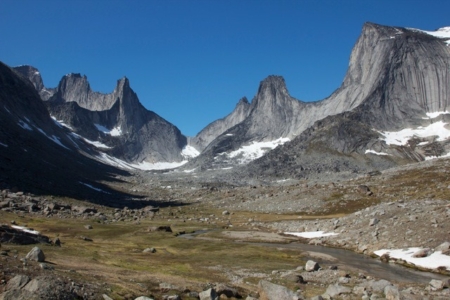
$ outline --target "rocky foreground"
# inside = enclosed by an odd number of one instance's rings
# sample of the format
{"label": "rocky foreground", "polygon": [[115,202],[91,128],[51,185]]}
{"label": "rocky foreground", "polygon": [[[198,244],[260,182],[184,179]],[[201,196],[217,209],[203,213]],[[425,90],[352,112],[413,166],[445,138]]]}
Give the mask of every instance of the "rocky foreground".
{"label": "rocky foreground", "polygon": [[[109,252],[112,245],[118,249],[126,244],[135,243],[124,250],[128,257],[143,262],[172,259],[180,254],[161,242],[167,240],[180,241],[173,237],[202,228],[208,229],[190,237],[196,241],[189,248],[222,242],[230,249],[247,245],[266,243],[267,253],[276,253],[293,241],[342,248],[370,256],[380,249],[401,249],[420,246],[423,258],[438,251],[449,255],[450,203],[450,160],[436,160],[363,176],[348,181],[318,182],[286,180],[264,185],[237,186],[225,183],[213,184],[205,178],[199,178],[192,182],[192,177],[175,172],[166,174],[138,174],[134,177],[122,178],[126,184],[114,187],[144,196],[126,206],[113,208],[63,198],[38,196],[10,190],[1,191],[0,211],[3,224],[0,228],[1,260],[2,269],[0,291],[0,299],[238,299],[444,299],[450,298],[448,267],[442,266],[428,270],[439,274],[418,281],[393,279],[389,276],[375,275],[371,270],[347,265],[329,254],[320,253],[320,249],[302,253],[296,259],[297,252],[282,252],[284,256],[296,258],[292,262],[268,268],[235,265],[219,260],[203,268],[210,272],[212,281],[195,280],[198,269],[179,274],[176,270],[171,276],[155,274],[148,282],[140,278],[144,274],[118,262],[108,264],[102,253]],[[136,241],[146,239],[145,243],[121,240],[119,234],[104,236],[102,232],[116,228],[111,226],[121,226],[137,237]],[[286,232],[318,232],[337,234],[309,239],[286,236]],[[403,260],[384,255],[381,260],[406,264]],[[92,248],[94,255],[90,261],[81,255]],[[40,232],[28,227],[24,220],[30,221]],[[89,262],[95,264],[95,269],[88,269]],[[409,264],[411,268],[422,269],[426,268]],[[110,269],[115,264],[123,267]],[[145,231],[139,228],[149,225]],[[115,244],[108,244],[111,238]],[[205,260],[209,252],[204,252]],[[188,276],[189,280],[179,280]]]}

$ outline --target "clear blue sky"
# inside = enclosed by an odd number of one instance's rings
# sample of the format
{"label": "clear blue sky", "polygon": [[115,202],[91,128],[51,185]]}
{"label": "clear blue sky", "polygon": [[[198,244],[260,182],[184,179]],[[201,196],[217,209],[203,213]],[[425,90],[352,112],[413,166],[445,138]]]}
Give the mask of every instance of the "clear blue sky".
{"label": "clear blue sky", "polygon": [[340,86],[346,71],[351,50],[359,35],[364,22],[368,21],[386,25],[409,27],[431,30],[450,25],[450,0],[390,0],[290,0],[216,0],[129,0],[0,0],[0,61],[12,66],[29,64],[39,68],[46,87],[55,87],[64,74],[75,72],[87,75],[93,90],[106,93],[112,92],[118,79],[126,75],[144,106],[176,125],[186,135],[193,136],[209,123],[230,113],[243,95],[251,101],[256,92],[260,81],[272,74],[284,76],[290,94],[299,100],[308,101],[324,99]]}

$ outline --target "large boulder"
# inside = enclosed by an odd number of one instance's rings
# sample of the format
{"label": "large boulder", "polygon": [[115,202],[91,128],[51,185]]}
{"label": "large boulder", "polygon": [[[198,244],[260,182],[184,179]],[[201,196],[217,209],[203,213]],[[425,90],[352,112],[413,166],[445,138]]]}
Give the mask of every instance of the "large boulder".
{"label": "large boulder", "polygon": [[34,247],[26,256],[25,258],[29,260],[40,262],[44,262],[45,260],[45,256],[42,250],[38,247]]}
{"label": "large boulder", "polygon": [[215,289],[211,288],[207,290],[200,293],[199,294],[199,299],[202,300],[216,300],[217,296],[218,297],[216,292]]}
{"label": "large boulder", "polygon": [[314,261],[310,260],[308,260],[305,266],[305,271],[310,272],[318,270],[320,267],[318,263]]}
{"label": "large boulder", "polygon": [[338,296],[344,294],[348,294],[352,292],[352,291],[350,288],[336,284],[331,284],[333,285],[329,285],[325,293],[325,294],[330,296],[333,299]]}
{"label": "large boulder", "polygon": [[260,300],[292,300],[301,299],[297,294],[283,286],[271,283],[271,282],[263,280],[261,280],[258,285],[258,289],[260,296]]}
{"label": "large boulder", "polygon": [[30,280],[30,279],[28,276],[24,275],[17,275],[9,280],[7,283],[5,290],[8,290],[19,289],[26,285]]}

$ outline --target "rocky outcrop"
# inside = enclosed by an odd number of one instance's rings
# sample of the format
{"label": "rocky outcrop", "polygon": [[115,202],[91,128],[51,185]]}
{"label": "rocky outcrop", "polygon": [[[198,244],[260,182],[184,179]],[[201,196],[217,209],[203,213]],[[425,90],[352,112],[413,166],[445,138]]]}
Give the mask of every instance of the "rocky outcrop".
{"label": "rocky outcrop", "polygon": [[[307,177],[310,172],[320,173],[328,170],[358,172],[373,169],[383,169],[403,162],[423,160],[425,156],[438,156],[449,152],[448,142],[434,139],[428,144],[421,140],[401,146],[389,145],[383,141],[380,131],[397,131],[407,127],[412,128],[429,125],[440,120],[446,122],[446,116],[439,119],[428,119],[426,113],[446,110],[450,100],[450,50],[444,39],[417,30],[366,23],[359,38],[352,51],[348,70],[341,87],[326,99],[312,103],[307,103],[296,100],[289,95],[283,79],[278,76],[270,76],[261,82],[257,95],[252,101],[248,117],[216,138],[187,168],[201,166],[205,169],[230,166],[237,163],[223,153],[229,153],[253,142],[274,140],[281,137],[286,137],[292,140],[291,145],[274,149],[275,154],[262,158],[251,166],[252,174],[272,173],[281,176],[296,176]],[[376,155],[366,156],[367,150],[384,155]]]}
{"label": "rocky outcrop", "polygon": [[210,124],[203,129],[194,137],[189,139],[189,144],[193,146],[197,149],[201,151],[213,140],[230,128],[238,124],[247,118],[250,112],[250,105],[246,97],[243,97],[238,103],[232,113],[221,119],[215,121]]}
{"label": "rocky outcrop", "polygon": [[30,80],[33,85],[38,92],[40,96],[43,100],[47,100],[55,93],[55,89],[49,89],[45,87],[40,73],[37,69],[31,66],[27,65],[24,65],[16,67],[15,66],[14,71],[15,71],[22,76],[27,79]]}
{"label": "rocky outcrop", "polygon": [[71,196],[77,198],[92,199],[92,194],[97,194],[97,200],[102,201],[108,196],[110,200],[115,197],[111,194],[105,194],[112,192],[108,187],[102,186],[102,192],[97,191],[86,185],[80,184],[80,182],[88,182],[93,183],[99,180],[108,180],[109,174],[124,173],[116,168],[104,165],[92,159],[96,152],[74,137],[52,120],[44,104],[32,83],[20,76],[10,68],[0,62],[0,171],[0,188],[16,188],[26,192]]}
{"label": "rocky outcrop", "polygon": [[[51,97],[43,98],[52,116],[68,125],[74,132],[90,141],[100,143],[104,145],[100,150],[107,151],[111,155],[129,162],[155,162],[164,161],[171,162],[184,160],[181,154],[182,149],[187,145],[187,140],[176,127],[153,112],[145,109],[132,89],[127,78],[123,78],[117,81],[116,87],[112,93],[106,94],[92,91],[86,76],[78,74],[67,74],[61,80]],[[18,68],[34,85],[38,91],[44,90],[42,81],[36,80],[36,68],[28,67],[26,68]]]}

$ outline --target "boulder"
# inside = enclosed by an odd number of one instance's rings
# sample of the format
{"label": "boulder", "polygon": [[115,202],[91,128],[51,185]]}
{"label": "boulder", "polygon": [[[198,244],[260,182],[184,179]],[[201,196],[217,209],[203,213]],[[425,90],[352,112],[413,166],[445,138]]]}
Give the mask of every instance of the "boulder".
{"label": "boulder", "polygon": [[200,293],[199,294],[199,299],[202,300],[216,300],[217,296],[218,297],[216,292],[215,289],[210,288],[210,289],[207,290]]}
{"label": "boulder", "polygon": [[450,242],[445,242],[441,244],[435,248],[435,251],[447,252],[445,251],[450,250]]}
{"label": "boulder", "polygon": [[30,281],[30,278],[28,276],[24,275],[17,275],[9,280],[7,283],[5,290],[21,289],[24,286]]}
{"label": "boulder", "polygon": [[331,284],[333,285],[329,285],[325,293],[325,294],[330,296],[333,299],[337,296],[344,294],[348,294],[352,292],[352,291],[350,288],[336,284]]}
{"label": "boulder", "polygon": [[391,285],[387,285],[384,289],[384,293],[386,298],[386,300],[400,300],[400,294],[398,288],[395,288],[397,287]]}
{"label": "boulder", "polygon": [[258,289],[260,296],[259,300],[290,300],[299,299],[298,295],[285,287],[280,285],[274,284],[268,281],[262,280],[261,280],[258,285]]}
{"label": "boulder", "polygon": [[40,262],[44,262],[45,260],[45,256],[42,250],[38,247],[34,247],[26,256],[25,258],[28,260],[30,260]]}
{"label": "boulder", "polygon": [[379,219],[373,218],[371,220],[370,218],[369,225],[369,226],[373,226],[379,223],[380,221]]}
{"label": "boulder", "polygon": [[440,290],[444,289],[445,285],[445,282],[441,280],[432,279],[429,284],[430,288],[433,290]]}
{"label": "boulder", "polygon": [[432,252],[430,248],[423,248],[425,249],[421,249],[415,252],[415,253],[411,256],[415,258],[419,258],[428,257],[431,253],[432,255]]}
{"label": "boulder", "polygon": [[155,253],[156,251],[156,249],[154,248],[147,248],[143,250],[143,253]]}
{"label": "boulder", "polygon": [[318,270],[320,267],[318,263],[314,261],[310,260],[308,260],[305,266],[305,271],[310,272]]}

